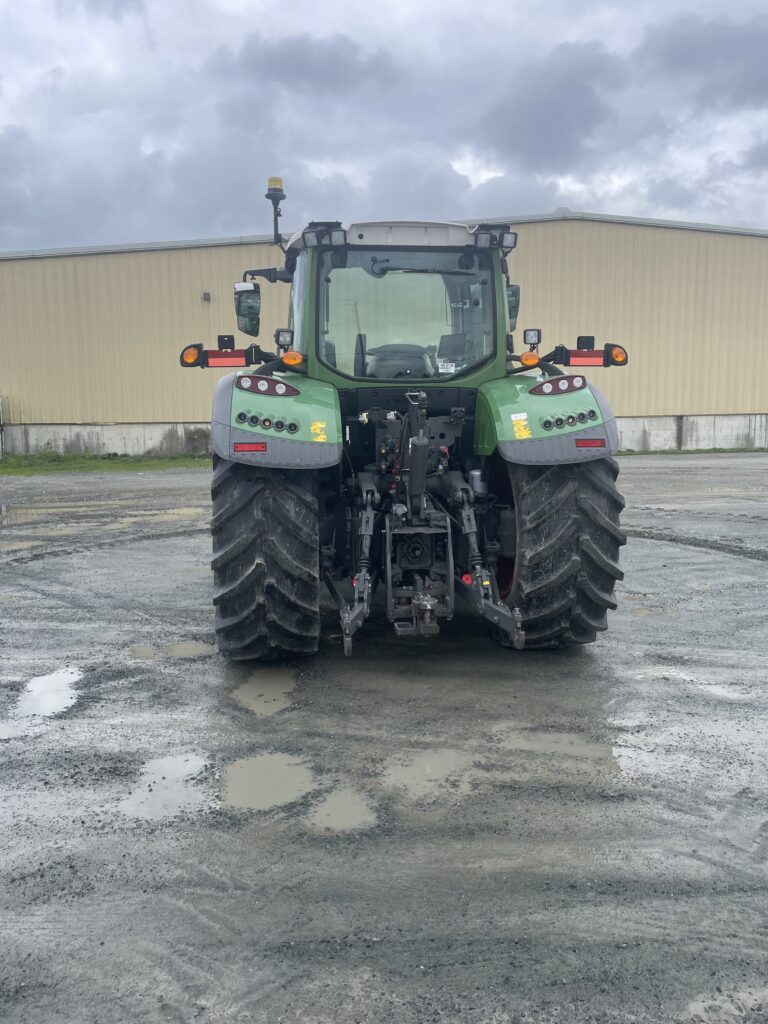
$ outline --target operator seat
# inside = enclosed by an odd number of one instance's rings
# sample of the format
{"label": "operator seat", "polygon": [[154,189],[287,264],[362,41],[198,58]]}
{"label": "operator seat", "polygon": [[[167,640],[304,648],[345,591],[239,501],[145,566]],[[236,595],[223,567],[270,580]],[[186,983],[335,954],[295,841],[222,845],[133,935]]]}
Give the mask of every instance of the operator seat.
{"label": "operator seat", "polygon": [[370,359],[367,368],[367,376],[382,379],[390,379],[413,376],[421,379],[435,375],[435,370],[427,353],[421,346],[409,344],[389,344],[368,352]]}

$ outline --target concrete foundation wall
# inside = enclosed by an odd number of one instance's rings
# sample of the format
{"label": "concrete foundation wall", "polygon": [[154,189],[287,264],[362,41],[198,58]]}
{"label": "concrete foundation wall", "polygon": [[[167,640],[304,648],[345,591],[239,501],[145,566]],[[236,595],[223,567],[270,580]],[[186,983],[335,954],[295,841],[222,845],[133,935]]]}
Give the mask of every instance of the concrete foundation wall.
{"label": "concrete foundation wall", "polygon": [[[68,454],[116,454],[161,456],[206,454],[210,452],[210,427],[208,423],[151,423],[147,424],[44,424],[6,425],[3,429],[3,449],[10,454],[35,454],[49,452]],[[621,449],[633,451],[700,450],[715,448],[755,449],[768,447],[768,413],[751,415],[671,416],[618,418]]]}
{"label": "concrete foundation wall", "polygon": [[37,454],[51,452],[73,455],[89,454],[101,455],[114,453],[132,455],[163,456],[206,454],[210,452],[210,423],[149,423],[145,424],[42,424],[6,425],[3,430],[3,446],[5,451],[12,454]]}
{"label": "concrete foundation wall", "polygon": [[768,413],[749,415],[715,415],[640,417],[618,418],[621,450],[638,451],[688,450],[703,450],[715,448],[742,449],[768,448]]}

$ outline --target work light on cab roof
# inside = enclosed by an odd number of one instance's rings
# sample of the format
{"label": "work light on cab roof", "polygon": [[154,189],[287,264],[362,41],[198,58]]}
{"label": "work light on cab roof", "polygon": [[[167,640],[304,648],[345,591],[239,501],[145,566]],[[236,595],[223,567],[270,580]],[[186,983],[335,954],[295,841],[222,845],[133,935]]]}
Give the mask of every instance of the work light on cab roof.
{"label": "work light on cab roof", "polygon": [[600,391],[583,376],[583,369],[625,366],[629,359],[623,346],[580,334],[573,349],[561,340],[543,355],[541,328],[525,328],[519,354],[514,341],[521,295],[512,278],[518,235],[510,223],[354,222],[314,219],[287,239],[279,230],[285,196],[282,178],[269,178],[266,196],[272,207],[273,242],[282,264],[245,270],[233,293],[236,330],[254,340],[262,335],[261,286],[291,285],[284,319],[263,349],[256,340],[237,348],[233,334],[220,335],[215,350],[194,342],[181,350],[181,366],[230,370],[217,381],[212,420],[214,591],[216,629],[221,652],[235,660],[314,654],[320,635],[320,583],[327,587],[338,609],[344,653],[371,613],[377,590],[396,638],[438,637],[460,598],[483,619],[493,639],[509,649],[575,646],[591,642],[605,629],[619,569],[621,495],[616,488],[617,423]]}

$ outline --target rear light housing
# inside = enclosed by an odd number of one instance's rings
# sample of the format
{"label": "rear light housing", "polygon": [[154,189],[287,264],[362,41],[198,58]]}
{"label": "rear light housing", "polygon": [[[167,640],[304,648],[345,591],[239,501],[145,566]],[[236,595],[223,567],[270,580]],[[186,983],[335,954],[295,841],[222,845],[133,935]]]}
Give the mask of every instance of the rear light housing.
{"label": "rear light housing", "polygon": [[625,348],[619,345],[608,344],[601,350],[578,349],[574,350],[564,350],[568,358],[563,360],[563,365],[574,366],[589,366],[598,367],[621,366],[628,364],[628,354]]}
{"label": "rear light housing", "polygon": [[578,448],[602,448],[606,447],[606,441],[602,438],[577,438],[574,445]]}
{"label": "rear light housing", "polygon": [[581,390],[586,386],[586,382],[584,378],[580,376],[576,376],[560,375],[546,380],[537,384],[528,390],[530,394],[539,395],[554,395],[572,392]]}
{"label": "rear light housing", "polygon": [[244,374],[237,378],[236,387],[245,392],[260,396],[291,397],[299,395],[300,390],[278,378],[263,376],[255,374]]}

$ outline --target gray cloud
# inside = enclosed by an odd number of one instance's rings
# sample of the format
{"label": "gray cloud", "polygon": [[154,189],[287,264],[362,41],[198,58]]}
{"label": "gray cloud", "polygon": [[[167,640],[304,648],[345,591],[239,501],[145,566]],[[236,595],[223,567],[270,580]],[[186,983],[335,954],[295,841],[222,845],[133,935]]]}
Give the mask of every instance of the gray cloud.
{"label": "gray cloud", "polygon": [[0,248],[11,249],[267,232],[270,212],[262,196],[266,176],[281,172],[286,180],[285,226],[296,226],[313,217],[459,219],[547,212],[557,207],[737,223],[768,223],[768,168],[763,111],[766,85],[765,43],[768,20],[747,8],[719,11],[719,0],[699,0],[705,14],[684,17],[658,0],[630,9],[615,0],[554,4],[538,19],[523,18],[502,0],[490,0],[486,19],[474,19],[463,8],[452,13],[434,0],[412,6],[396,0],[386,17],[378,8],[359,8],[352,19],[343,0],[295,0],[290,21],[281,20],[277,0],[266,0],[258,28],[234,11],[235,0],[200,0],[193,11],[176,0],[143,8],[139,0],[60,0],[58,23],[44,20],[44,0],[26,0],[30,8],[15,8],[2,43],[3,91],[0,95]]}
{"label": "gray cloud", "polygon": [[725,109],[761,107],[768,101],[768,17],[756,16],[744,21],[734,21],[724,17],[705,19],[697,15],[688,14],[655,27],[649,32],[639,55],[653,73],[662,75],[689,88],[700,107]]}
{"label": "gray cloud", "polygon": [[754,169],[760,171],[768,170],[768,141],[762,141],[755,144],[741,154],[741,166],[747,169]]}
{"label": "gray cloud", "polygon": [[673,178],[665,178],[649,181],[647,196],[650,203],[664,211],[677,210],[683,210],[690,207],[696,200],[696,190]]}
{"label": "gray cloud", "polygon": [[531,169],[546,171],[562,171],[570,169],[600,149],[600,138],[618,119],[617,109],[611,104],[611,95],[627,81],[625,63],[596,42],[560,44],[543,57],[520,66],[507,79],[503,97],[496,102],[480,123],[483,140],[497,152]]}
{"label": "gray cloud", "polygon": [[313,90],[321,93],[350,93],[371,88],[387,88],[393,86],[404,73],[391,55],[379,48],[367,51],[347,35],[340,34],[325,38],[316,38],[306,33],[296,34],[277,39],[268,39],[258,33],[249,34],[234,53],[226,47],[218,51],[211,63],[212,72],[226,76],[230,75],[244,82],[278,84],[293,91]]}
{"label": "gray cloud", "polygon": [[119,20],[124,17],[143,13],[145,9],[145,0],[57,0],[57,9],[60,16],[65,15],[78,7],[88,12],[115,20]]}

